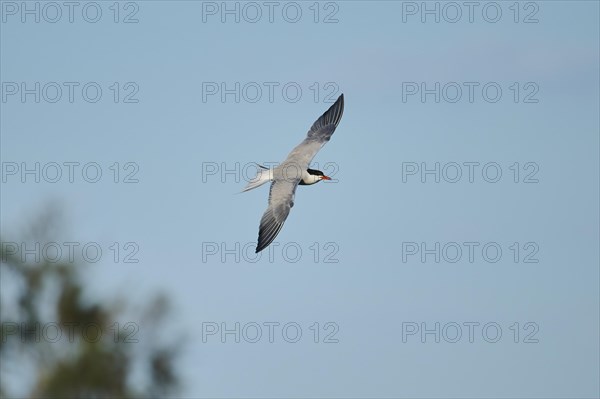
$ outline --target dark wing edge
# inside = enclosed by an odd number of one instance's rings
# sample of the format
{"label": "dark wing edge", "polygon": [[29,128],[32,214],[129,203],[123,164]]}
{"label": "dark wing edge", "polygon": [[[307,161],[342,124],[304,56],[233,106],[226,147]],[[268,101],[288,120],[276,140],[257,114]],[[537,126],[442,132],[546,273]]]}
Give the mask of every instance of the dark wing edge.
{"label": "dark wing edge", "polygon": [[[291,209],[294,205],[294,197],[298,181],[290,182],[272,182],[269,197],[269,206],[262,216],[259,229],[259,233],[257,245],[255,253],[260,252],[272,243],[282,228],[289,214]],[[282,190],[285,194],[283,198],[273,198],[281,195]],[[274,191],[277,192],[274,196]],[[289,188],[287,183],[289,183]]]}
{"label": "dark wing edge", "polygon": [[255,252],[256,253],[260,252],[272,243],[284,225],[285,219],[279,223],[276,219],[271,208],[269,208],[263,215],[260,225],[257,246]]}
{"label": "dark wing edge", "polygon": [[343,114],[344,106],[344,96],[342,93],[333,105],[320,117],[316,121],[312,126],[307,135],[307,139],[316,140],[320,142],[328,142],[340,121]]}

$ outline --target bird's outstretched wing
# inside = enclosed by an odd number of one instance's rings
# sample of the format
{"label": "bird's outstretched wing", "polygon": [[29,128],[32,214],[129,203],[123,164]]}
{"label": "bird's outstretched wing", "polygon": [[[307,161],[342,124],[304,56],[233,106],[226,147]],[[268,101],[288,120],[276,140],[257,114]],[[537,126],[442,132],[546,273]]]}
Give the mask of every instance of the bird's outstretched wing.
{"label": "bird's outstretched wing", "polygon": [[320,117],[316,120],[308,132],[306,138],[290,152],[283,164],[295,164],[299,170],[306,170],[314,157],[321,148],[324,145],[329,141],[340,121],[344,110],[344,98],[343,93],[330,108]]}
{"label": "bird's outstretched wing", "polygon": [[274,181],[271,185],[269,197],[269,205],[262,217],[260,224],[258,240],[256,251],[258,253],[271,244],[278,234],[289,214],[290,210],[294,204],[295,191],[300,179],[283,179]]}

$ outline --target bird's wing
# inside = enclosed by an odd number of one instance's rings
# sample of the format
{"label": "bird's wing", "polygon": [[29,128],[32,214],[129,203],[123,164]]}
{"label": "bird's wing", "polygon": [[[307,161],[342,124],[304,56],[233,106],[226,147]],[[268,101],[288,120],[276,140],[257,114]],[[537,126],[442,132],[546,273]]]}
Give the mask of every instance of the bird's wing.
{"label": "bird's wing", "polygon": [[256,250],[256,254],[272,243],[280,231],[294,204],[295,191],[300,179],[282,179],[280,180],[275,180],[271,185],[269,197],[269,205],[262,217],[260,224],[258,240]]}
{"label": "bird's wing", "polygon": [[284,164],[292,164],[296,165],[299,171],[305,171],[316,154],[330,139],[341,119],[344,107],[344,97],[342,93],[336,101],[322,116],[317,119],[308,132],[306,138],[297,146],[292,150],[284,162]]}

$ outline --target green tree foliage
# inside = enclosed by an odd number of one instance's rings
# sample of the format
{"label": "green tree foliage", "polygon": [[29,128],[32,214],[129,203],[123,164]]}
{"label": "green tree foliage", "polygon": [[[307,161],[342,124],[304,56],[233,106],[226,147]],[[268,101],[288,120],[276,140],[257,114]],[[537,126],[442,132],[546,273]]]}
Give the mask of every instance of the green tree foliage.
{"label": "green tree foliage", "polygon": [[[14,253],[14,248],[7,247],[7,241],[2,241],[0,252],[0,276],[4,287],[11,286],[2,293],[0,305],[0,397],[8,397],[15,386],[27,386],[28,397],[77,398],[122,398],[164,397],[178,393],[179,382],[173,365],[180,349],[179,341],[164,344],[157,333],[164,326],[169,307],[167,299],[159,295],[149,300],[145,308],[135,313],[135,320],[128,321],[125,315],[130,306],[124,298],[113,298],[106,302],[90,303],[83,295],[88,283],[82,276],[96,265],[87,265],[78,260],[71,263],[52,263],[43,259],[37,262]],[[20,241],[39,242],[52,242],[56,221],[46,215],[34,229],[31,237]],[[57,339],[59,328],[62,336]]]}

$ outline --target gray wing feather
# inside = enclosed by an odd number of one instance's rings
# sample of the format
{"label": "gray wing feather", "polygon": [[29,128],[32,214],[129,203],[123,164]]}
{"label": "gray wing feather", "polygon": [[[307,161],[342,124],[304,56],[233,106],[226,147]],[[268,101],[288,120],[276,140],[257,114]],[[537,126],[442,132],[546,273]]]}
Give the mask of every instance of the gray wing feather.
{"label": "gray wing feather", "polygon": [[319,118],[315,122],[307,134],[307,139],[312,139],[324,143],[328,141],[335,130],[341,119],[343,113],[344,103],[343,93],[330,108]]}
{"label": "gray wing feather", "polygon": [[271,185],[269,197],[269,205],[262,217],[260,224],[256,254],[272,243],[280,231],[294,204],[295,191],[299,180],[280,180],[274,181]]}
{"label": "gray wing feather", "polygon": [[321,148],[324,145],[329,141],[340,121],[343,114],[344,104],[344,97],[343,93],[330,108],[320,117],[316,120],[308,132],[306,138],[297,146],[292,150],[282,165],[285,164],[296,164],[299,170],[306,170],[314,157]]}

